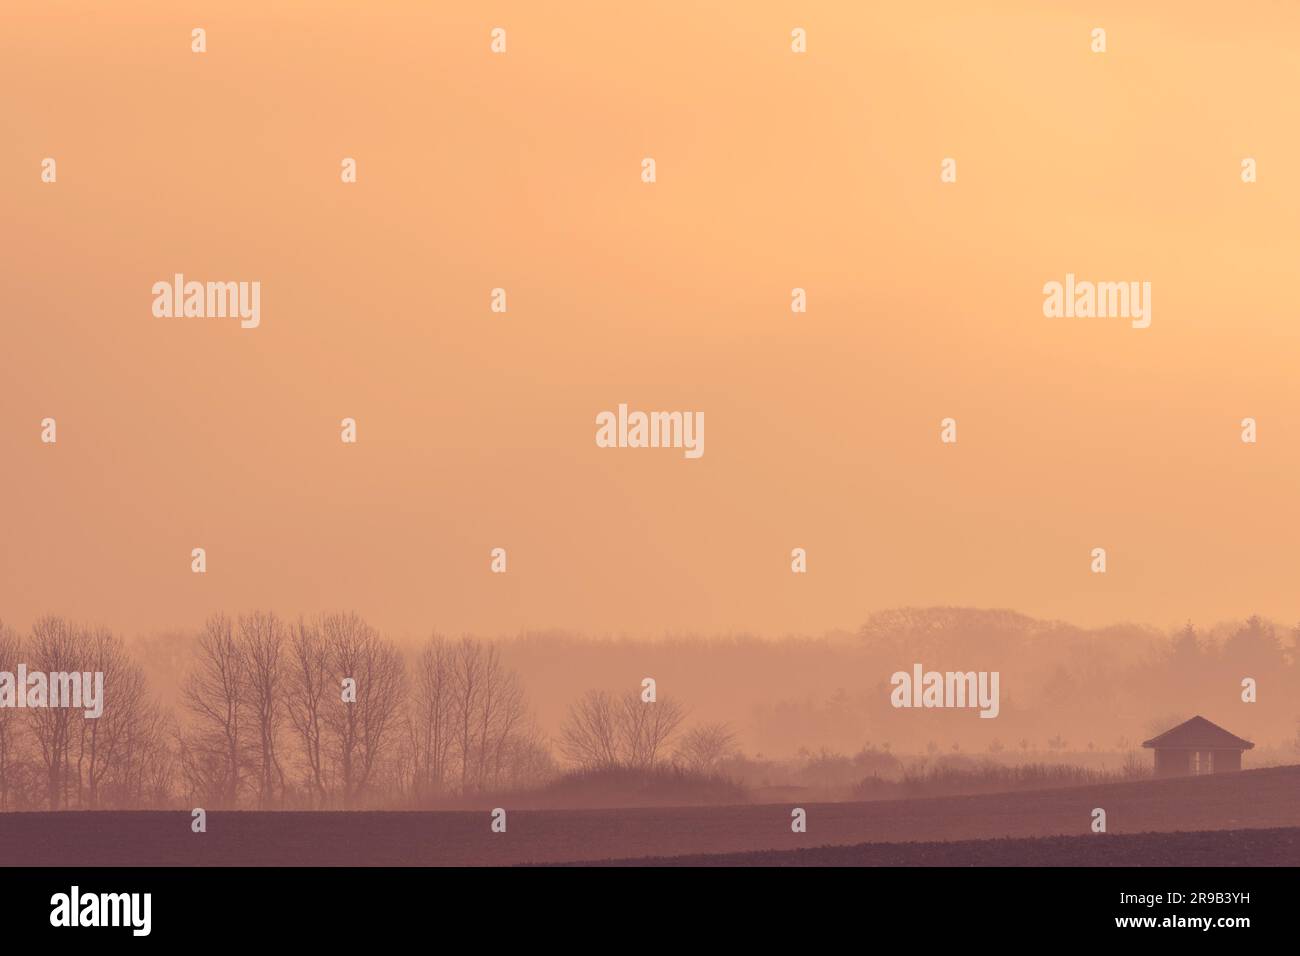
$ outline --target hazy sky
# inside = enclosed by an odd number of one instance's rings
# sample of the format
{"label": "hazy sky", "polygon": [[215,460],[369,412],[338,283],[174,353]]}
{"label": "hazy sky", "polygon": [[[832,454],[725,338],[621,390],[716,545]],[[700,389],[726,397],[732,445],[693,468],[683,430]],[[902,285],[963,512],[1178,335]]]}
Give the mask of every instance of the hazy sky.
{"label": "hazy sky", "polygon": [[[9,0],[0,41],[4,319],[0,319],[0,616],[22,627],[47,610],[128,630],[197,625],[211,610],[353,608],[394,633],[560,626],[592,631],[809,631],[858,625],[872,609],[907,604],[997,605],[1088,624],[1126,618],[1163,624],[1261,614],[1300,619],[1300,415],[1299,126],[1277,100],[1300,88],[1300,6],[1095,3],[1074,11],[1037,2],[872,4],[500,3],[458,14],[437,3],[144,3],[106,7]],[[705,412],[706,453],[596,447],[595,415],[618,407]],[[261,322],[153,317],[151,285],[179,273],[196,280],[261,282]],[[1069,274],[1096,281],[1150,281],[1153,320],[1044,318],[1042,285]],[[1091,548],[1108,549],[1108,573],[1089,573]],[[807,548],[808,574],[790,573],[791,548]],[[491,548],[508,549],[508,573],[489,572]],[[488,51],[493,26],[507,28],[507,54]],[[341,158],[357,158],[358,183],[340,183]],[[790,313],[791,288],[807,289],[808,313]],[[508,314],[488,310],[493,287],[507,289]],[[358,444],[339,441],[344,416],[358,420]],[[942,418],[957,419],[958,443],[940,444]],[[57,445],[39,441],[44,417],[57,418]],[[207,549],[208,573],[190,573],[193,547]],[[207,29],[208,53],[189,51],[194,26]],[[790,52],[792,28],[807,29],[808,53]],[[1257,158],[1258,183],[1240,181],[1242,158]],[[958,182],[940,183],[942,158],[957,159]],[[1258,443],[1239,440],[1245,416],[1258,419]],[[1089,32],[1106,28],[1108,52],[1091,53]],[[42,158],[57,159],[57,183],[40,182]],[[640,181],[642,157],[657,160],[657,183]]]}

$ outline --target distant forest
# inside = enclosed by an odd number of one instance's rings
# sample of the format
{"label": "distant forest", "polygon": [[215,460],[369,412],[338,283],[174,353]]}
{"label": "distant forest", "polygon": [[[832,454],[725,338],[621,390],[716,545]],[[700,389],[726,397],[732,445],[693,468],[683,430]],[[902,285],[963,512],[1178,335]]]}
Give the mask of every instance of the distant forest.
{"label": "distant forest", "polygon": [[[554,790],[567,794],[610,772],[689,775],[721,785],[720,798],[738,799],[731,786],[835,785],[858,797],[952,774],[956,757],[1035,770],[981,770],[986,780],[1064,779],[1043,764],[1075,764],[1082,774],[1137,771],[1141,741],[1198,712],[1258,744],[1245,765],[1295,761],[1300,701],[1299,632],[1255,617],[1198,631],[1189,624],[1170,633],[1129,625],[1090,630],[1007,612],[935,607],[874,614],[858,632],[788,638],[670,636],[656,639],[590,638],[548,631],[490,640],[470,636],[388,639],[354,612],[291,620],[266,611],[213,616],[197,631],[124,638],[107,630],[46,616],[21,633],[0,624],[0,671],[103,671],[106,697],[103,717],[88,720],[80,710],[0,708],[0,810],[163,807],[348,808],[440,806],[482,795]],[[986,721],[971,711],[897,710],[890,706],[889,676],[915,662],[940,670],[999,670],[1003,678],[1000,716]],[[1242,701],[1242,679],[1256,681],[1258,701]],[[653,705],[641,698],[646,676],[659,688]]]}

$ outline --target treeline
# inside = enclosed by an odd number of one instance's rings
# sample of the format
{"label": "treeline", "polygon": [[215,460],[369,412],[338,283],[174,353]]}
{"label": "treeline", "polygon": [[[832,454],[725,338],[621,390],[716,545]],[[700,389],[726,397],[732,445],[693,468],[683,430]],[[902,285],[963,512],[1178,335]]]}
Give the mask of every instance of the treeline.
{"label": "treeline", "polygon": [[[1260,766],[1268,749],[1280,760],[1300,745],[1300,626],[1277,624],[1257,616],[1207,627],[1186,625],[1170,631],[1130,624],[1087,629],[1060,622],[1035,620],[1013,612],[952,608],[905,608],[873,615],[851,644],[824,645],[816,684],[791,669],[790,690],[756,703],[754,717],[746,723],[746,740],[779,754],[825,745],[850,754],[862,746],[863,729],[871,740],[890,743],[895,754],[1001,753],[1023,760],[1039,750],[1061,754],[1124,753],[1197,713],[1258,745],[1247,756],[1247,766]],[[1002,704],[997,720],[970,720],[952,710],[893,709],[888,675],[917,661],[939,670],[999,670]],[[871,675],[859,687],[830,673]],[[802,653],[815,664],[816,652]],[[710,673],[726,673],[716,664]]]}
{"label": "treeline", "polygon": [[335,808],[418,803],[441,797],[516,788],[538,783],[555,770],[550,754],[534,730],[517,677],[501,664],[496,646],[473,639],[430,638],[410,660],[356,614],[331,614],[289,625],[271,613],[255,612],[232,619],[221,614],[209,620],[196,641],[193,664],[182,688],[183,725],[174,737],[178,791],[194,805]]}
{"label": "treeline", "polygon": [[76,708],[0,708],[0,809],[118,809],[175,806],[340,809],[431,806],[484,794],[515,793],[542,788],[563,772],[652,771],[670,764],[691,771],[711,771],[734,747],[734,737],[724,725],[708,725],[680,734],[686,711],[670,698],[647,702],[636,690],[623,697],[593,690],[572,704],[559,741],[564,768],[537,727],[516,673],[503,663],[497,645],[470,637],[452,640],[436,635],[406,654],[353,612],[293,622],[259,611],[231,617],[220,613],[209,619],[194,641],[175,708],[164,708],[147,687],[143,670],[118,636],[56,617],[41,618],[24,637],[0,624],[0,671],[14,672],[21,661],[30,672],[104,671],[104,714],[92,719]]}
{"label": "treeline", "polygon": [[121,640],[105,629],[76,627],[57,617],[39,619],[24,639],[0,623],[0,670],[14,673],[21,662],[34,672],[103,672],[106,702],[101,717],[88,720],[80,708],[30,708],[0,707],[0,810],[106,806],[127,807],[165,805],[170,797],[173,763],[169,742],[174,729],[168,714],[150,697],[142,668],[129,656]]}

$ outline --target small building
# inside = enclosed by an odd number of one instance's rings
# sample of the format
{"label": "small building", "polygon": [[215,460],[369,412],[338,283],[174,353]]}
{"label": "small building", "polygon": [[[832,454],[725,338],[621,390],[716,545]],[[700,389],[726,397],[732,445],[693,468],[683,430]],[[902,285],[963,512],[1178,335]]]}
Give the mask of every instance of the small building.
{"label": "small building", "polygon": [[1143,743],[1142,747],[1154,749],[1155,755],[1155,776],[1170,776],[1197,775],[1242,770],[1242,752],[1254,747],[1254,743],[1238,737],[1200,716],[1196,716]]}

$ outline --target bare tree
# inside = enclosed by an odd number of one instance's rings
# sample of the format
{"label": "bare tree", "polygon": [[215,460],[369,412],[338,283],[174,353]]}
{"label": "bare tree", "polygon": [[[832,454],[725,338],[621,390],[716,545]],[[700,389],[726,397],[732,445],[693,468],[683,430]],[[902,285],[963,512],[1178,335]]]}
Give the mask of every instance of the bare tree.
{"label": "bare tree", "polygon": [[411,748],[412,791],[417,799],[441,793],[450,781],[455,701],[453,690],[453,649],[443,637],[435,634],[424,646],[416,659],[408,726]]}
{"label": "bare tree", "polygon": [[191,717],[190,730],[179,740],[182,766],[191,791],[227,807],[235,807],[248,769],[246,756],[247,736],[251,720],[244,672],[245,662],[234,635],[230,619],[218,613],[209,619],[197,642],[195,668],[186,679],[181,696]]}
{"label": "bare tree", "polygon": [[330,685],[330,667],[328,650],[319,623],[304,624],[301,620],[291,636],[289,649],[290,673],[287,690],[287,711],[305,763],[307,782],[317,806],[324,807],[328,799],[327,770],[323,746],[326,729],[323,709],[329,693],[338,693]]}
{"label": "bare tree", "polygon": [[518,779],[525,766],[538,769],[544,764],[539,751],[545,751],[528,721],[527,705],[517,676],[503,664],[498,646],[467,637],[453,643],[435,635],[424,647],[416,661],[414,690],[408,722],[416,796],[452,788],[464,793],[488,791]]}
{"label": "bare tree", "polygon": [[643,701],[640,692],[632,688],[622,697],[619,711],[621,746],[626,764],[636,769],[652,770],[686,716],[685,710],[674,699],[662,698],[651,702]]}
{"label": "bare tree", "polygon": [[475,789],[481,792],[496,786],[502,775],[509,747],[525,717],[524,696],[515,674],[505,668],[501,661],[497,646],[478,643],[481,679],[477,713],[473,717],[477,728],[473,751]]}
{"label": "bare tree", "polygon": [[127,750],[133,743],[140,743],[138,722],[147,719],[151,703],[143,670],[130,657],[121,640],[104,628],[83,632],[82,639],[85,669],[104,674],[105,699],[100,717],[82,719],[77,725],[75,740],[75,760],[78,800],[81,805],[94,810],[100,806],[103,787],[122,768],[118,765],[128,757]]}
{"label": "bare tree", "polygon": [[619,766],[622,762],[620,751],[620,716],[613,697],[605,691],[591,690],[570,706],[567,718],[561,732],[560,749],[569,760],[582,769],[605,770]]}
{"label": "bare tree", "polygon": [[337,777],[343,806],[350,809],[363,794],[397,732],[404,690],[405,675],[402,658],[393,646],[381,639],[377,632],[354,613],[326,615],[321,624],[331,667],[340,687],[350,680],[351,693],[340,693],[338,703],[331,702],[324,712],[325,724],[330,733],[330,754],[337,765]]}
{"label": "bare tree", "polygon": [[277,803],[276,795],[284,792],[284,773],[276,750],[284,717],[288,679],[284,649],[286,628],[273,613],[255,612],[238,617],[238,645],[242,660],[241,671],[247,683],[246,693],[256,742],[254,757],[258,783],[258,807],[269,808]]}
{"label": "bare tree", "polygon": [[732,755],[736,750],[736,735],[727,723],[708,723],[694,728],[685,734],[677,750],[678,760],[687,768],[698,773],[712,773],[716,771],[723,760]]}
{"label": "bare tree", "polygon": [[174,768],[173,755],[168,746],[170,719],[157,702],[141,693],[139,702],[119,728],[115,729],[114,757],[105,778],[101,792],[103,803],[124,808],[147,806],[165,806],[169,801],[172,789]]}
{"label": "bare tree", "polygon": [[[147,801],[164,802],[169,794],[172,762],[165,738],[165,715],[149,694],[143,669],[132,658],[122,641],[106,629],[78,627],[54,616],[36,621],[27,649],[32,671],[50,675],[46,689],[48,706],[31,708],[23,715],[40,769],[45,805],[54,810],[77,806],[96,809],[106,805],[138,807]],[[0,708],[0,809],[13,809],[15,770],[21,770],[24,780],[31,774],[15,736],[20,726],[11,710]],[[68,689],[81,686],[83,703],[88,704],[86,682],[103,675],[103,698],[98,716],[85,716],[86,707],[69,706]],[[0,669],[12,670],[22,645],[11,632],[0,627]],[[61,706],[52,706],[56,683],[61,689]]]}
{"label": "bare tree", "polygon": [[473,768],[473,750],[476,738],[476,723],[475,716],[483,690],[483,662],[478,643],[469,637],[464,637],[455,647],[452,657],[452,675],[455,712],[453,716],[460,767],[460,791],[465,792],[469,791]]}
{"label": "bare tree", "polygon": [[534,726],[525,723],[502,744],[504,754],[495,786],[512,791],[539,787],[553,779],[557,772],[556,764],[547,742]]}
{"label": "bare tree", "polygon": [[[16,717],[19,712],[10,707],[0,707],[0,812],[11,810],[11,795],[15,789],[17,772],[19,764],[20,724]],[[22,654],[22,641],[17,633],[0,622],[0,670],[10,673],[15,673]]]}
{"label": "bare tree", "polygon": [[561,733],[561,750],[570,761],[582,768],[603,770],[618,767],[649,770],[655,767],[687,714],[674,700],[665,698],[650,702],[643,701],[639,690],[632,689],[617,698],[604,691],[590,691],[572,705]]}
{"label": "bare tree", "polygon": [[[84,718],[83,712],[69,707],[36,707],[26,711],[29,726],[36,743],[43,770],[48,809],[57,810],[66,806],[71,780],[70,756],[77,722]],[[79,631],[62,618],[50,616],[38,619],[33,626],[29,650],[33,670],[50,673],[79,671],[84,657],[84,638]]]}

